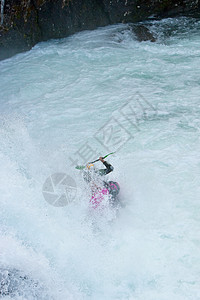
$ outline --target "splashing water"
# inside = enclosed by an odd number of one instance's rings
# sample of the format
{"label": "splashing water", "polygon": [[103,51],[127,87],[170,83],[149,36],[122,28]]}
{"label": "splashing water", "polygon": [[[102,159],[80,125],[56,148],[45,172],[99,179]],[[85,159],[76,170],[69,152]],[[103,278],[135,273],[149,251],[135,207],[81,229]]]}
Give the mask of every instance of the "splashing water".
{"label": "splashing water", "polygon": [[[199,21],[189,18],[179,18],[144,23],[158,40],[154,43],[136,41],[131,25],[117,25],[79,33],[68,38],[38,44],[30,51],[0,62],[1,119],[0,124],[0,270],[24,274],[17,277],[15,296],[30,299],[153,299],[199,300],[199,273],[200,267],[199,250],[200,242],[199,233],[200,219],[199,189],[200,172],[199,135],[200,121],[199,94],[200,90],[199,77],[200,50]],[[71,158],[79,158],[77,151],[82,151],[86,142],[98,153],[104,155],[111,151],[118,150],[116,155],[107,158],[115,168],[109,179],[119,181],[121,188],[120,198],[127,204],[117,216],[109,211],[102,215],[94,215],[92,219],[88,217],[88,197],[80,174],[71,164]],[[57,208],[48,204],[42,195],[42,187],[49,175],[61,172],[73,177],[78,188],[75,200],[67,206]],[[105,129],[111,118],[118,119],[121,137],[113,147],[106,131],[107,142],[100,140],[101,128]],[[133,127],[123,117],[121,113],[128,100],[136,113]],[[27,276],[26,290],[24,291],[23,276]],[[96,159],[94,154],[90,160]]]}

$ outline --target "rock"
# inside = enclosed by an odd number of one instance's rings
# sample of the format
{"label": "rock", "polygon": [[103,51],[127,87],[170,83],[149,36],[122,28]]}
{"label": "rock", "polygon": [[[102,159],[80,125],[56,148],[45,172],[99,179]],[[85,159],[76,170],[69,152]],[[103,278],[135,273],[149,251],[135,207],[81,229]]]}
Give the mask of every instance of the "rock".
{"label": "rock", "polygon": [[2,26],[1,24],[0,31],[0,60],[11,56],[19,52],[25,51],[30,49],[35,44],[42,40],[41,32],[38,26],[37,21],[37,11],[33,3],[29,0],[26,7],[25,1],[7,0],[4,10],[4,22]]}
{"label": "rock", "polygon": [[136,36],[137,40],[141,42],[144,41],[148,41],[155,42],[156,40],[152,33],[150,32],[148,28],[143,25],[133,25],[133,31]]}
{"label": "rock", "polygon": [[176,16],[180,14],[186,14],[190,12],[194,12],[199,11],[200,7],[199,0],[192,0],[194,1],[186,0],[129,0],[104,0],[105,8],[108,12],[111,23],[124,22],[124,23],[131,22],[136,22],[146,20],[148,17],[153,16],[156,18],[169,17]]}
{"label": "rock", "polygon": [[[198,15],[200,6],[199,0],[189,1],[191,0],[53,0],[2,0],[1,13],[0,38],[0,60],[9,57],[19,52],[28,50],[38,42],[55,38],[61,38],[82,30],[90,29],[94,29],[98,27],[122,22],[125,23],[131,23],[145,20],[149,17],[153,16],[157,18],[173,16],[184,14]],[[148,30],[142,27],[138,27],[135,32],[139,40],[154,40]]]}

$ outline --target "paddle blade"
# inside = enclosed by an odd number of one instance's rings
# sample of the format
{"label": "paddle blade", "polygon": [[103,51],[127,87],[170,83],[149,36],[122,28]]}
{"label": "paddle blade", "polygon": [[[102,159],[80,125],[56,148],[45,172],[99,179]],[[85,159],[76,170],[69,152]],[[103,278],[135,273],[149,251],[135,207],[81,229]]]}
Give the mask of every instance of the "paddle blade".
{"label": "paddle blade", "polygon": [[86,167],[84,166],[76,166],[75,168],[79,170],[82,170]]}

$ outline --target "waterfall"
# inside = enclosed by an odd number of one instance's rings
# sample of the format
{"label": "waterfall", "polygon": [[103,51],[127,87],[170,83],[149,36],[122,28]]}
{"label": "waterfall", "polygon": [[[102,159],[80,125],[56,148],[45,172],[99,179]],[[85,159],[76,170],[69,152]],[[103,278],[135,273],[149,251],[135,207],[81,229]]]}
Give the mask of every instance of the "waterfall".
{"label": "waterfall", "polygon": [[4,17],[4,10],[5,0],[1,0],[1,25],[3,25]]}

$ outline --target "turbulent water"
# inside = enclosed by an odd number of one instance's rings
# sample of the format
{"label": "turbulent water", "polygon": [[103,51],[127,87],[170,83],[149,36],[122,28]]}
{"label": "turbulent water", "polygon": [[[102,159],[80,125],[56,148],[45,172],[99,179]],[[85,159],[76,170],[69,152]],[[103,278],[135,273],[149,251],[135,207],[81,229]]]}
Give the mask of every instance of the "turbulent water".
{"label": "turbulent water", "polygon": [[[0,257],[1,297],[20,299],[78,299],[187,300],[200,300],[200,239],[199,235],[200,223],[199,183],[200,179],[200,108],[199,104],[200,86],[200,21],[188,18],[146,22],[147,26],[156,38],[156,42],[138,42],[130,25],[117,25],[79,33],[66,39],[40,43],[30,51],[0,62],[0,210]],[[95,213],[91,219],[88,210],[89,196],[86,191],[80,172],[74,168],[76,163],[81,164],[113,151],[117,152],[108,159],[115,169],[108,179],[118,181],[121,187],[120,198],[127,205],[117,214],[107,210],[99,215]],[[77,187],[76,195],[72,202],[62,207],[50,205],[42,192],[44,184],[51,174],[62,173],[72,177]]]}

